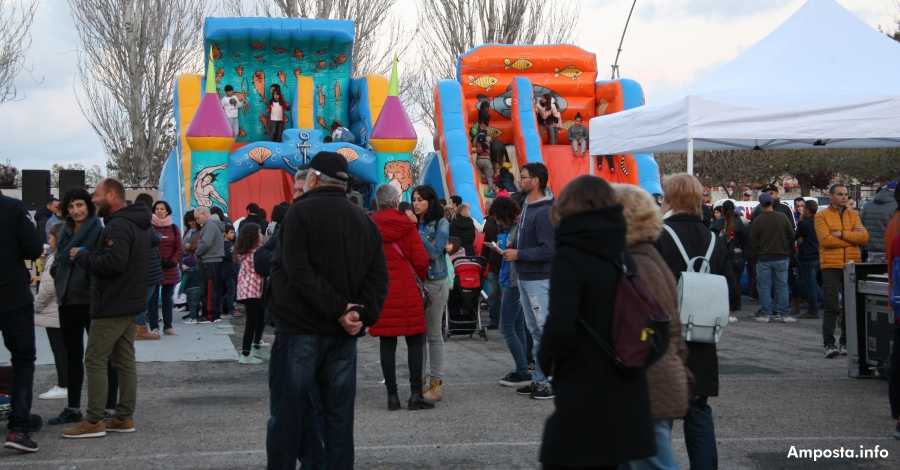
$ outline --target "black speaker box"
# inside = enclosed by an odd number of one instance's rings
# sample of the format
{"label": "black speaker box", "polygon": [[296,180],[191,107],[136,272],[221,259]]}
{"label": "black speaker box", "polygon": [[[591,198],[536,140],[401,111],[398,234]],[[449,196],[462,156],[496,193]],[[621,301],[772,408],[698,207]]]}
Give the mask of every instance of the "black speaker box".
{"label": "black speaker box", "polygon": [[49,170],[22,170],[21,174],[22,190],[22,200],[28,210],[36,210],[41,207],[45,206],[51,195],[50,188],[51,178],[51,174]]}
{"label": "black speaker box", "polygon": [[59,172],[59,194],[60,200],[69,190],[78,188],[83,189],[85,188],[85,170],[73,170],[61,169]]}

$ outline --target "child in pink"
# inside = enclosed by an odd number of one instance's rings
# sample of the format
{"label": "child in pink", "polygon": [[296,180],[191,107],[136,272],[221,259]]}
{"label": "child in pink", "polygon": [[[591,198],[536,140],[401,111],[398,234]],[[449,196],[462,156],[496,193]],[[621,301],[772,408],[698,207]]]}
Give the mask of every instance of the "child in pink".
{"label": "child in pink", "polygon": [[268,358],[267,352],[254,343],[259,343],[264,327],[263,288],[264,280],[263,276],[257,273],[254,266],[254,254],[260,246],[262,240],[261,229],[258,224],[249,222],[241,224],[238,238],[234,248],[234,255],[239,268],[236,290],[236,300],[245,307],[246,315],[241,355],[238,361],[242,364],[259,364]]}

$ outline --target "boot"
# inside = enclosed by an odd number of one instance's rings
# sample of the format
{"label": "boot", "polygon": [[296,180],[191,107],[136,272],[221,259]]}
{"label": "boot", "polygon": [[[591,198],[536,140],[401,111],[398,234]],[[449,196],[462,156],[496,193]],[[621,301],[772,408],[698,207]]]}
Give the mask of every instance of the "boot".
{"label": "boot", "polygon": [[160,338],[158,334],[154,335],[147,326],[137,326],[136,329],[135,340],[159,340]]}
{"label": "boot", "polygon": [[426,400],[423,396],[421,392],[412,393],[408,402],[408,410],[412,411],[419,410],[423,410],[434,409],[435,405],[433,402]]}
{"label": "boot", "polygon": [[401,409],[401,405],[398,394],[395,391],[394,393],[388,392],[388,411],[395,411]]}
{"label": "boot", "polygon": [[430,380],[430,384],[427,391],[423,395],[424,398],[432,402],[437,402],[442,400],[443,393],[442,392],[442,380],[432,377]]}

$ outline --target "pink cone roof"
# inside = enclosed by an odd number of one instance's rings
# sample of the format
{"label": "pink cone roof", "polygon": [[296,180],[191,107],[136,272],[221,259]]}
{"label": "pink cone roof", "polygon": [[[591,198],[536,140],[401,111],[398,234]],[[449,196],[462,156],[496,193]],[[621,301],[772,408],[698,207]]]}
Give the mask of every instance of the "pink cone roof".
{"label": "pink cone roof", "polygon": [[187,137],[234,137],[219,100],[218,94],[214,93],[205,93],[186,133]]}
{"label": "pink cone roof", "polygon": [[385,101],[381,112],[370,136],[370,139],[391,139],[416,140],[417,136],[409,118],[398,96],[388,96]]}

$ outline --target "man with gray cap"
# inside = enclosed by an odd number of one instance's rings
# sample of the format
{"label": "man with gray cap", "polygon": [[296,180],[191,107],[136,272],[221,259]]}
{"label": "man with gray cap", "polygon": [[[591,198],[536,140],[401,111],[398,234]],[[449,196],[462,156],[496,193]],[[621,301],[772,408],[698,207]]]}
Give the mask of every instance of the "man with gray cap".
{"label": "man with gray cap", "polygon": [[276,338],[272,349],[269,374],[270,406],[267,439],[268,470],[295,469],[298,460],[305,466],[352,470],[354,463],[353,425],[356,384],[356,337],[377,321],[387,294],[388,275],[379,231],[363,210],[345,198],[350,178],[346,158],[334,152],[319,152],[308,168],[304,193],[292,206],[284,218],[277,263],[272,266],[269,307],[276,325]]}

